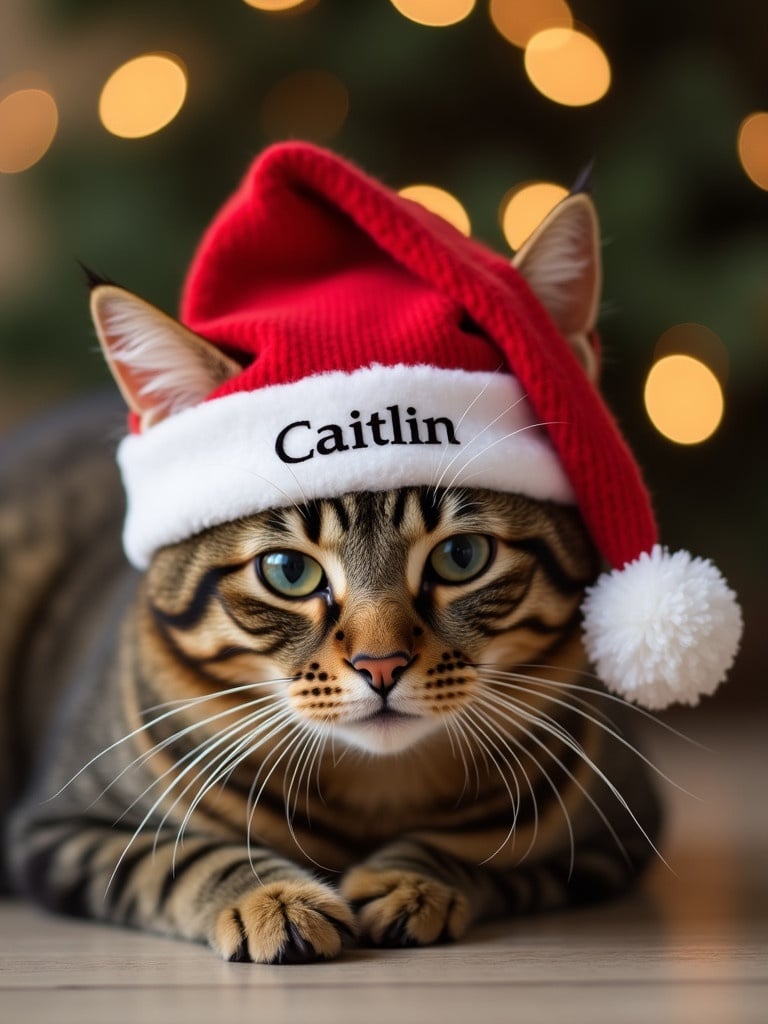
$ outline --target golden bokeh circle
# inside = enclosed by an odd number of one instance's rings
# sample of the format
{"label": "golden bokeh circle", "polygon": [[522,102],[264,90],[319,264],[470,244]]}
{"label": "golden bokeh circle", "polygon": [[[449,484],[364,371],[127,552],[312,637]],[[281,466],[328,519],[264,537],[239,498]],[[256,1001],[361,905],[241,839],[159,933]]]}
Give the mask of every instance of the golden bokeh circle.
{"label": "golden bokeh circle", "polygon": [[644,389],[645,408],[652,423],[659,433],[677,444],[690,445],[701,443],[713,435],[721,422],[724,409],[723,392],[715,375],[704,363],[688,355],[677,354],[663,357],[654,364],[647,377]]}
{"label": "golden bokeh circle", "polygon": [[243,0],[247,5],[253,8],[263,11],[276,13],[289,11],[308,3],[308,0]]}
{"label": "golden bokeh circle", "polygon": [[518,185],[508,191],[502,200],[499,211],[500,222],[505,238],[512,249],[518,250],[555,206],[568,195],[568,190],[562,186],[552,182],[542,181],[535,181]]}
{"label": "golden bokeh circle", "polygon": [[568,106],[584,106],[597,102],[607,93],[611,82],[610,64],[605,53],[596,41],[581,31],[567,28],[550,28],[539,32],[531,38],[525,48],[524,62],[527,75],[537,90],[552,101]]}
{"label": "golden bokeh circle", "polygon": [[45,90],[38,88],[24,88],[13,91],[0,100],[0,173],[12,174],[24,171],[35,165],[47,152],[55,137],[58,126],[58,109],[53,96]]}
{"label": "golden bokeh circle", "polygon": [[423,25],[433,27],[444,27],[456,24],[464,19],[471,13],[475,6],[477,0],[389,0],[399,13],[410,20]]}
{"label": "golden bokeh circle", "polygon": [[569,7],[565,0],[538,0],[534,3],[529,0],[490,0],[489,14],[494,27],[508,42],[520,48],[524,49],[532,37],[543,30],[551,28],[573,28],[573,18]]}
{"label": "golden bokeh circle", "polygon": [[464,207],[457,198],[445,190],[429,184],[416,184],[399,189],[399,194],[403,197],[418,203],[450,223],[465,236],[469,236],[471,232],[471,225],[469,217]]}
{"label": "golden bokeh circle", "polygon": [[756,112],[744,118],[739,128],[737,142],[738,155],[743,169],[753,183],[763,190],[768,190],[768,112]]}
{"label": "golden bokeh circle", "polygon": [[187,90],[187,76],[182,62],[174,55],[162,53],[150,53],[129,60],[114,71],[103,87],[99,100],[99,115],[103,125],[111,134],[128,139],[142,138],[158,132],[175,118],[183,105]]}

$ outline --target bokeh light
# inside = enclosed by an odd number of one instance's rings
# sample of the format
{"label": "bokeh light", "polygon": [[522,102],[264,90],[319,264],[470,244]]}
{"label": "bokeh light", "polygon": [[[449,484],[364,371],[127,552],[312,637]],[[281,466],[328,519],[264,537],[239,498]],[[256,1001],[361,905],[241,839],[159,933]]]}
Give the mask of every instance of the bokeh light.
{"label": "bokeh light", "polygon": [[260,112],[260,122],[263,133],[271,140],[289,137],[296,137],[315,142],[327,142],[337,135],[345,122],[349,109],[349,94],[343,82],[333,74],[320,70],[305,70],[290,74],[273,85],[264,98]]}
{"label": "bokeh light", "polygon": [[525,68],[529,78],[538,91],[553,101],[566,106],[583,106],[596,102],[604,96],[610,87],[611,73],[608,58],[597,42],[579,30],[563,28],[550,28],[536,34],[529,41],[525,49],[524,60]]}
{"label": "bokeh light", "polygon": [[12,174],[24,171],[36,164],[46,153],[54,139],[58,125],[58,112],[56,103],[51,93],[39,88],[24,88],[15,90],[0,100],[0,173]]}
{"label": "bokeh light", "polygon": [[291,11],[300,7],[314,6],[313,0],[243,0],[247,5],[253,8],[267,12],[284,12]]}
{"label": "bokeh light", "polygon": [[711,370],[697,359],[687,355],[678,354],[664,357],[654,364],[647,377],[644,392],[645,407],[649,417],[655,428],[666,438],[678,444],[689,445],[701,443],[713,435],[721,421],[724,408],[723,394],[719,382]]}
{"label": "bokeh light", "polygon": [[739,127],[737,145],[739,158],[745,172],[755,185],[768,191],[768,112],[755,112],[744,119]]}
{"label": "bokeh light", "polygon": [[465,209],[458,199],[448,192],[438,187],[427,184],[416,184],[398,190],[401,196],[416,202],[443,218],[464,235],[469,236],[471,232],[471,225],[469,217]]}
{"label": "bokeh light", "polygon": [[496,29],[507,41],[520,48],[525,48],[532,37],[542,31],[552,28],[572,28],[573,24],[572,14],[565,0],[490,0],[489,14],[492,22]]}
{"label": "bokeh light", "polygon": [[475,6],[476,0],[390,0],[393,6],[405,17],[420,24],[433,27],[442,27],[455,24],[463,20],[471,13]]}
{"label": "bokeh light", "polygon": [[499,215],[504,236],[512,249],[519,249],[551,210],[564,198],[568,195],[568,190],[562,186],[552,182],[538,181],[517,185],[505,195],[500,206]]}
{"label": "bokeh light", "polygon": [[659,338],[654,349],[654,360],[659,360],[668,355],[688,355],[705,364],[715,375],[722,385],[728,380],[730,360],[728,350],[719,336],[709,328],[699,323],[681,323],[668,328]]}
{"label": "bokeh light", "polygon": [[102,90],[99,102],[99,115],[103,125],[110,133],[123,138],[139,138],[154,134],[169,124],[179,112],[185,100],[187,88],[186,72],[179,58],[170,54],[154,53],[137,57],[120,66],[108,79]]}

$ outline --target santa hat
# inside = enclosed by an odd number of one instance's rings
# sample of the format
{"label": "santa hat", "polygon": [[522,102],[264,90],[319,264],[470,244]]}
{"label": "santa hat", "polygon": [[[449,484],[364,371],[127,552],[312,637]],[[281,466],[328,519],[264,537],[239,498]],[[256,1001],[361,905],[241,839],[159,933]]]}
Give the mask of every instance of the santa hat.
{"label": "santa hat", "polygon": [[333,155],[304,143],[277,144],[262,154],[205,234],[187,278],[180,315],[184,324],[238,362],[237,370],[202,401],[143,430],[137,416],[118,453],[128,498],[124,545],[133,563],[144,568],[156,549],[222,522],[270,508],[348,492],[414,485],[483,487],[577,506],[596,545],[611,568],[588,592],[584,604],[586,649],[607,686],[650,708],[676,701],[694,703],[723,679],[738,648],[742,622],[735,596],[711,563],[660,548],[650,502],[637,465],[600,395],[522,275],[504,259]]}

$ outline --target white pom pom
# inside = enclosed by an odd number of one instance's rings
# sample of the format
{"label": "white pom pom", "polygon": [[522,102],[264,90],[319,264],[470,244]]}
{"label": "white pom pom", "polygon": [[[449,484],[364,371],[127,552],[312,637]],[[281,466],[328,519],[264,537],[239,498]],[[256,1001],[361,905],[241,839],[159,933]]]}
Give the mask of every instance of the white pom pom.
{"label": "white pom pom", "polygon": [[648,708],[660,709],[675,701],[695,705],[701,695],[711,694],[724,678],[737,653],[742,630],[742,617],[735,595],[713,563],[681,551],[671,554],[659,545],[623,567],[601,576],[588,591],[583,605],[585,647],[601,679],[613,691]]}

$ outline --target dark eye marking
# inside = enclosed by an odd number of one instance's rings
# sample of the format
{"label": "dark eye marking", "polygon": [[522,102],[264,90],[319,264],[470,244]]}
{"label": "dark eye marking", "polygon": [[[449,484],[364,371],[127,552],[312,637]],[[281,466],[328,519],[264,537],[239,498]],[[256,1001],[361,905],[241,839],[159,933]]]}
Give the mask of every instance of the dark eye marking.
{"label": "dark eye marking", "polygon": [[553,585],[561,592],[574,594],[580,591],[591,582],[591,578],[583,579],[574,579],[566,572],[548,543],[541,538],[519,538],[507,543],[510,548],[517,549],[533,557]]}
{"label": "dark eye marking", "polygon": [[220,581],[225,577],[241,569],[245,563],[229,566],[217,566],[206,571],[198,581],[191,598],[183,609],[177,613],[173,613],[165,611],[152,602],[151,607],[152,613],[166,625],[179,630],[187,630],[196,627],[204,616],[210,601],[217,592]]}

